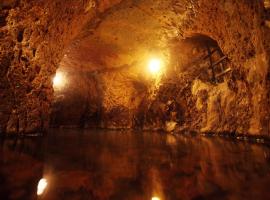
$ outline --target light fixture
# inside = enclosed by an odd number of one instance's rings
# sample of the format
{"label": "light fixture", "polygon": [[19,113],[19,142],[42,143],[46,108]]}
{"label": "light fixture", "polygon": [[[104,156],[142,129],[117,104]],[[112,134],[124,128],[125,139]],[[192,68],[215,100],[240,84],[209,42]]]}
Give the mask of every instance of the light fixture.
{"label": "light fixture", "polygon": [[64,87],[65,83],[66,82],[65,77],[63,73],[64,72],[57,72],[54,78],[53,79],[53,85],[54,89],[62,89],[60,88]]}
{"label": "light fixture", "polygon": [[37,195],[42,195],[44,192],[48,184],[48,181],[44,178],[43,178],[38,182],[37,191]]}
{"label": "light fixture", "polygon": [[160,200],[160,198],[158,197],[152,197],[152,199],[150,200]]}
{"label": "light fixture", "polygon": [[148,68],[151,74],[152,73],[154,75],[156,75],[160,73],[162,65],[162,61],[160,59],[156,58],[151,58],[153,59],[150,59],[148,64]]}

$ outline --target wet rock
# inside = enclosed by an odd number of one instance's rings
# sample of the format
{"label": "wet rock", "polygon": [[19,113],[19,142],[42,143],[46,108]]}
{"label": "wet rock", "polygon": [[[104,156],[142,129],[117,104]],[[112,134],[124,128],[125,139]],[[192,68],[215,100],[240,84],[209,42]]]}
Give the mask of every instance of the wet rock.
{"label": "wet rock", "polygon": [[173,121],[167,121],[166,124],[166,128],[165,129],[167,132],[171,132],[175,130],[176,128],[177,122]]}

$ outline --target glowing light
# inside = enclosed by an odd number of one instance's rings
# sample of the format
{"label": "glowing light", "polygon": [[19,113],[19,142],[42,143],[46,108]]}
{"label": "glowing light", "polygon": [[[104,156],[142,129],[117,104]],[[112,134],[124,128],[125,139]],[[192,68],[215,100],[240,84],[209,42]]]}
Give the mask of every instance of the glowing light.
{"label": "glowing light", "polygon": [[161,67],[162,63],[160,59],[154,58],[150,60],[148,66],[149,71],[153,74],[157,74],[161,71]]}
{"label": "glowing light", "polygon": [[57,72],[54,78],[53,79],[53,85],[54,89],[58,89],[62,88],[65,84],[65,78],[63,73],[61,72]]}
{"label": "glowing light", "polygon": [[37,187],[37,195],[42,195],[44,192],[48,184],[47,180],[44,178],[40,179],[40,180]]}
{"label": "glowing light", "polygon": [[158,197],[152,197],[152,199],[150,200],[160,200],[160,198]]}
{"label": "glowing light", "polygon": [[63,78],[61,74],[57,73],[59,74],[56,74],[53,80],[53,84],[56,86],[61,85],[62,81]]}

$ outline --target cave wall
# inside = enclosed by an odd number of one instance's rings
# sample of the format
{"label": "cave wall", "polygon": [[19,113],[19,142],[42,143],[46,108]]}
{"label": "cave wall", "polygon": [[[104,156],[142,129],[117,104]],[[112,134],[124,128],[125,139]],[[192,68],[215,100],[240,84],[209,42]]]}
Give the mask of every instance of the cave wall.
{"label": "cave wall", "polygon": [[[155,19],[155,25],[150,21],[135,17],[134,21],[142,23],[139,33],[147,32],[148,28],[162,29],[161,31],[151,32],[151,40],[140,38],[135,35],[134,42],[130,44],[132,51],[136,52],[136,44],[150,45],[156,42],[151,48],[171,48],[171,46],[162,44],[170,39],[164,39],[163,34],[174,39],[183,40],[196,34],[203,34],[215,40],[224,54],[228,56],[232,71],[223,83],[212,84],[190,71],[177,77],[164,77],[159,87],[154,91],[137,77],[129,77],[129,72],[121,69],[111,72],[101,72],[98,79],[102,93],[101,97],[101,126],[105,128],[128,128],[138,126],[146,129],[169,128],[167,122],[177,122],[178,128],[208,132],[230,132],[269,135],[269,54],[269,29],[266,25],[263,1],[231,0],[220,2],[206,0],[190,1],[163,1],[154,5],[150,14],[148,7],[152,5],[153,1],[129,1],[127,5],[132,4],[127,11],[134,14],[143,11],[142,17],[149,16],[155,18],[155,14],[166,15],[166,26],[159,26],[160,19]],[[52,77],[56,70],[67,46],[80,32],[85,27],[91,28],[83,34],[94,34],[106,14],[107,9],[121,1],[117,0],[95,2],[86,0],[74,1],[19,1],[5,0],[0,3],[0,46],[1,50],[0,59],[1,68],[0,73],[0,132],[16,133],[28,133],[42,130],[48,127],[50,105],[53,100]],[[106,65],[130,66],[137,57],[125,54],[126,50],[121,48],[113,49],[107,54],[105,62],[96,62],[94,66],[99,67]],[[106,35],[105,42],[114,41],[126,41],[129,37],[113,38],[106,32],[116,26],[138,30],[132,24],[116,23],[122,17],[113,13],[113,19],[104,25],[108,28],[98,34]],[[93,52],[102,47],[98,45],[91,48]],[[132,10],[132,6],[138,3],[142,6]],[[182,97],[174,104],[176,95]],[[166,114],[161,114],[169,110],[173,112]],[[177,83],[171,84],[170,78]],[[91,54],[95,59],[98,54]],[[173,114],[175,108],[178,114]],[[164,7],[158,9],[159,4]],[[109,47],[104,45],[103,50]],[[113,12],[118,13],[117,9]]]}
{"label": "cave wall", "polygon": [[119,129],[124,128],[135,128],[135,121],[134,123],[135,114],[138,109],[143,98],[147,95],[148,91],[146,85],[139,81],[131,75],[129,69],[122,69],[111,72],[107,72],[100,75],[100,82],[103,93],[102,100],[101,128]]}
{"label": "cave wall", "polygon": [[96,128],[123,129],[136,127],[135,122],[136,114],[142,100],[148,93],[148,88],[146,84],[133,76],[129,68],[125,68],[96,71],[91,71],[77,70],[79,68],[71,69],[64,64],[57,71],[57,73],[62,73],[66,80],[66,83],[60,88],[55,87],[52,105],[52,110],[50,122],[50,126],[55,127],[62,127],[67,128],[71,127]]}
{"label": "cave wall", "polygon": [[100,123],[100,112],[102,99],[102,92],[99,85],[97,75],[93,73],[71,69],[61,72],[62,68],[60,67],[57,71],[57,73],[62,73],[65,79],[67,79],[65,85],[59,88],[54,87],[54,93],[50,117],[50,127],[80,128],[98,127]]}
{"label": "cave wall", "polygon": [[[166,75],[162,77],[158,86],[154,90],[152,95],[148,91],[148,93],[141,103],[140,112],[136,115],[137,121],[142,121],[143,129],[148,130],[154,130],[179,131],[196,130],[197,132],[200,122],[205,118],[201,118],[196,109],[196,98],[193,97],[192,90],[192,83],[196,78],[206,83],[211,83],[212,77],[211,71],[209,68],[209,62],[207,59],[203,59],[207,54],[207,45],[212,48],[218,48],[218,47],[215,41],[208,37],[200,35],[184,39],[174,40],[171,42],[170,55],[172,55],[170,59],[170,64],[167,68]],[[220,53],[218,50],[215,55]]]}
{"label": "cave wall", "polygon": [[80,31],[87,22],[91,21],[92,18],[97,18],[107,9],[111,6],[119,2],[118,0],[100,1],[98,4],[91,0],[81,0],[75,1],[71,0],[65,1],[60,0],[52,1],[45,0],[39,1],[13,0],[4,0],[0,2],[0,51],[0,64],[1,68],[0,79],[0,132],[17,133],[29,133],[43,130],[48,127],[50,106],[53,97],[52,78],[63,55],[63,50]]}
{"label": "cave wall", "polygon": [[[147,104],[153,104],[149,111],[154,113],[147,117],[148,125],[155,123],[162,129],[167,129],[166,123],[170,122],[178,124],[174,128],[179,131],[184,130],[193,130],[203,132],[228,133],[263,135],[269,135],[269,54],[269,29],[265,24],[265,10],[263,6],[263,1],[237,1],[211,2],[202,0],[193,3],[186,15],[184,20],[179,24],[180,31],[182,35],[180,41],[173,41],[175,50],[170,54],[177,55],[173,64],[178,67],[178,71],[174,70],[172,74],[162,80],[162,85],[157,92],[156,98]],[[233,70],[225,76],[223,81],[216,83],[212,83],[203,77],[204,72],[200,66],[193,63],[196,59],[196,55],[191,54],[202,45],[187,44],[187,40],[196,40],[195,35],[204,35],[215,40],[223,53],[228,56],[227,66]],[[180,107],[176,111],[177,115],[183,116],[177,119],[167,116],[166,113],[169,109],[167,104],[172,102]],[[185,65],[182,64],[187,60],[191,61]],[[189,57],[186,56],[186,51],[189,51]],[[174,76],[174,74],[179,74],[179,76]]]}
{"label": "cave wall", "polygon": [[[148,107],[143,111],[146,112],[144,128],[149,129],[159,128],[164,129],[170,128],[170,123],[175,123],[179,126],[178,130],[192,130],[204,132],[227,133],[262,135],[269,135],[269,106],[269,29],[265,24],[265,9],[262,1],[236,1],[212,2],[204,0],[200,0],[192,3],[183,21],[178,25],[182,34],[180,38],[184,39],[200,34],[207,36],[215,40],[223,53],[228,56],[228,66],[233,70],[225,76],[224,81],[214,84],[205,80],[187,69],[180,77],[171,77],[177,85],[172,84],[170,78],[163,78],[161,85],[154,99],[148,99]],[[176,110],[176,115],[182,115],[178,119],[166,116],[166,112],[169,108],[170,100],[180,107]],[[190,63],[188,68],[193,68],[201,74],[204,72],[194,66]],[[182,48],[186,48],[182,45],[179,49],[178,53],[183,55]],[[192,54],[190,60],[193,61],[194,57]],[[185,82],[189,85],[185,88]],[[183,103],[185,98],[187,103]],[[185,94],[181,92],[186,90]]]}
{"label": "cave wall", "polygon": [[207,35],[217,41],[226,56],[227,54],[232,65],[232,71],[230,79],[226,83],[216,85],[216,86],[203,83],[197,80],[194,80],[192,91],[198,102],[201,98],[198,92],[206,92],[208,97],[204,102],[207,107],[204,111],[198,110],[207,119],[205,124],[201,124],[201,131],[220,132],[233,132],[245,134],[269,134],[269,30],[265,25],[265,14],[263,5],[263,1],[246,1],[248,0],[215,2],[209,3],[210,1],[200,0],[191,8],[193,13],[191,22],[184,27],[183,31],[186,36],[198,33]]}

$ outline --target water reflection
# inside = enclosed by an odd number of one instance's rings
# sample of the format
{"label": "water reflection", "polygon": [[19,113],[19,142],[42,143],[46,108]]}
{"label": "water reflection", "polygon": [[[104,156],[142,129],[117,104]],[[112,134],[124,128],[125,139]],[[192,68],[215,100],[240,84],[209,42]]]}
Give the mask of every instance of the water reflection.
{"label": "water reflection", "polygon": [[22,139],[1,141],[0,156],[0,199],[36,199],[37,187],[39,180],[44,177],[49,178],[49,186],[41,199],[65,199],[124,200],[144,200],[209,199],[269,199],[268,186],[270,182],[270,164],[269,159],[270,151],[266,146],[230,141],[219,138],[212,138],[152,133],[140,133],[90,130],[52,130],[47,137],[40,139]]}
{"label": "water reflection", "polygon": [[37,190],[37,195],[41,195],[44,194],[45,189],[47,188],[48,182],[46,178],[42,178],[38,183]]}

